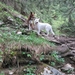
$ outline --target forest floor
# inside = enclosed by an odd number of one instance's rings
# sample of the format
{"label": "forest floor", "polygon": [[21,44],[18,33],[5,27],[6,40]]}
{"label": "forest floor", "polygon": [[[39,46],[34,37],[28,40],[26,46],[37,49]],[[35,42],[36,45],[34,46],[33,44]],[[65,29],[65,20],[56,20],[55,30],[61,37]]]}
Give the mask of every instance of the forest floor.
{"label": "forest floor", "polygon": [[[26,27],[25,29],[26,22],[26,18],[22,15],[21,14],[14,11],[6,8],[7,7],[1,4],[0,5],[0,23],[0,75],[46,75],[46,74],[42,74],[45,68],[46,71],[46,68],[44,67],[51,66],[52,66],[57,69],[57,70],[62,72],[66,74],[57,74],[60,75],[75,75],[75,37],[68,37],[63,35],[59,36],[56,35],[54,38],[51,34],[49,37],[43,36],[37,36],[35,32],[31,31],[28,31]],[[50,73],[52,73],[54,72],[54,74],[47,74],[48,75],[58,75],[56,74],[55,74],[56,70],[54,69],[55,70]],[[22,34],[18,34],[19,31]],[[23,24],[24,22],[24,26]],[[63,70],[65,71],[62,71]]]}
{"label": "forest floor", "polygon": [[[63,64],[57,63],[54,67],[61,70],[63,65],[70,64],[67,66],[71,65],[74,69],[74,71],[69,74],[66,73],[65,75],[75,75],[75,71],[74,73],[75,69],[75,38],[73,37],[60,36],[56,36],[55,39],[53,36],[45,37],[43,35],[43,38],[51,42],[55,43],[55,46],[53,47],[48,46],[50,45],[41,45],[41,48],[39,44],[38,46],[32,45],[27,46],[29,45],[26,46],[26,45],[23,46],[21,52],[22,50],[25,51],[25,48],[26,50],[28,46],[29,51],[32,52],[37,50],[37,52],[33,53],[34,55],[38,54],[40,55],[40,53],[44,52],[44,56],[45,55],[49,54],[47,53],[51,51],[56,51],[60,53],[61,56],[65,59],[65,63]],[[42,61],[40,60],[39,62],[39,59],[37,57],[33,56],[33,59],[31,56],[27,57],[28,59],[29,60],[25,59],[25,61],[19,61],[19,65],[17,62],[15,66],[15,64],[11,65],[11,61],[12,61],[12,63],[16,62],[9,59],[8,59],[7,58],[6,56],[4,61],[2,65],[4,67],[6,68],[1,68],[1,73],[4,73],[6,75],[33,75],[31,74],[35,75],[39,75],[37,74],[41,75],[40,74],[43,70],[45,66],[45,64],[49,65],[51,64],[47,63],[53,61],[51,60],[47,59],[49,60],[43,59]],[[21,56],[20,59],[22,58],[26,58],[26,56]],[[0,48],[3,48],[3,46],[0,46]],[[5,65],[5,63],[8,63],[8,65]],[[9,57],[8,58],[10,57],[9,56],[10,55],[5,55],[7,56]],[[19,49],[18,51],[20,51]],[[65,68],[67,68],[66,66]],[[30,57],[32,58],[29,58]]]}

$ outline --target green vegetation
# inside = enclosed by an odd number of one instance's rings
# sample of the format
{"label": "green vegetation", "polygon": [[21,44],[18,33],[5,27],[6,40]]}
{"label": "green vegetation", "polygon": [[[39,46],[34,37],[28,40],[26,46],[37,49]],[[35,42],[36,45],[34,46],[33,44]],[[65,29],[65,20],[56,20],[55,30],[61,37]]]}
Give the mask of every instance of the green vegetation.
{"label": "green vegetation", "polygon": [[[5,28],[7,27],[3,28],[0,28],[1,29],[5,30],[4,31],[3,33],[0,29],[1,34],[0,32],[1,36],[0,39],[0,43],[3,43],[1,42],[5,43],[9,42],[7,43],[18,42],[22,44],[25,44],[23,43],[28,44],[26,43],[30,44],[34,44],[36,45],[43,44],[48,44],[49,43],[50,45],[50,42],[49,42],[43,38],[39,37],[37,38],[36,34],[32,32],[31,33],[30,35],[20,35],[16,34],[16,31],[9,28]],[[6,31],[9,29],[10,29],[10,32]],[[11,32],[11,30],[12,30],[12,31]]]}
{"label": "green vegetation", "polygon": [[[43,38],[39,36],[37,36],[35,32],[29,32],[29,34],[27,35],[23,34],[25,35],[20,34],[19,36],[17,33],[18,30],[22,32],[26,32],[25,28],[22,27],[23,23],[23,22],[20,18],[16,17],[15,17],[11,14],[15,13],[13,14],[18,14],[19,16],[19,13],[15,11],[10,7],[5,5],[6,4],[2,4],[0,1],[0,21],[5,23],[1,25],[0,28],[0,44],[3,50],[0,49],[0,60],[1,66],[4,59],[4,52],[7,56],[8,53],[6,64],[4,65],[9,65],[10,60],[15,56],[17,56],[17,52],[13,50],[15,50],[20,49],[22,45],[35,45],[33,46],[39,45],[43,45],[48,44],[52,46],[54,46],[54,43],[51,43],[44,38]],[[34,72],[35,70],[31,68],[27,68],[27,74],[26,75],[36,75],[35,74]],[[32,58],[32,54],[28,53],[27,54],[24,50],[21,55],[26,56],[26,58]],[[8,19],[9,16],[12,20],[13,19],[14,20],[10,22],[10,20],[8,20]],[[4,75],[3,71],[1,74],[0,72],[0,75]],[[44,58],[41,56],[40,59],[41,60]],[[31,60],[28,64],[32,64]],[[22,73],[24,74],[24,75],[26,74]],[[26,19],[26,16],[25,17]]]}
{"label": "green vegetation", "polygon": [[[5,23],[1,26],[3,27],[7,27],[8,25],[13,28],[18,29],[23,25],[23,21],[18,17],[21,16],[22,16],[19,12],[15,11],[12,7],[8,6],[3,3],[0,2],[0,21]],[[24,16],[22,17],[26,18],[28,17]],[[15,15],[16,15],[16,16],[15,17]],[[10,18],[10,19],[9,20],[9,18]]]}
{"label": "green vegetation", "polygon": [[22,75],[36,75],[35,72],[37,68],[37,66],[33,65],[34,66],[30,65],[28,65],[24,67],[24,74]]}
{"label": "green vegetation", "polygon": [[4,4],[3,5],[0,1],[0,20],[1,20],[5,21],[8,16],[10,16],[13,18],[13,16],[11,16],[12,15],[8,12],[7,11],[8,8],[11,8],[9,7]]}
{"label": "green vegetation", "polygon": [[55,66],[57,64],[55,62],[51,62],[51,66]]}
{"label": "green vegetation", "polygon": [[[49,61],[49,63],[48,64],[55,67],[57,64],[63,64],[65,62],[64,57],[63,59],[57,51],[52,51],[51,53],[47,54],[48,55],[42,54],[40,56],[40,61],[42,61],[48,59]],[[45,55],[46,56],[48,57],[46,59]]]}
{"label": "green vegetation", "polygon": [[[22,54],[17,53],[20,51],[18,50],[22,50],[21,47],[26,45],[30,46],[30,44],[33,48],[33,46],[44,45],[44,46],[48,44],[48,45],[53,46],[55,46],[55,44],[48,41],[43,37],[37,36],[35,32],[30,31],[29,34],[17,34],[17,31],[22,31],[20,32],[25,33],[27,32],[25,28],[23,28],[23,23],[26,23],[24,22],[23,22],[21,18],[18,17],[22,14],[22,15],[26,20],[31,11],[36,13],[38,18],[40,18],[40,21],[49,23],[51,24],[56,35],[62,35],[62,33],[64,33],[63,36],[64,34],[70,36],[75,36],[75,11],[74,13],[75,6],[75,2],[72,0],[71,1],[67,0],[66,1],[62,0],[61,1],[59,0],[37,0],[39,1],[35,0],[22,0],[24,1],[18,0],[14,0],[16,4],[16,7],[15,4],[13,8],[9,6],[7,6],[4,4],[0,2],[0,22],[4,22],[2,23],[4,24],[0,25],[0,47],[1,45],[0,50],[0,60],[1,66],[4,59],[3,57],[4,53],[9,56],[7,58],[6,60],[8,61],[4,64],[7,65],[8,63],[8,67],[10,65],[9,62],[9,60],[13,58],[14,56],[19,58],[17,59],[19,60],[15,60],[18,62],[20,60],[21,56],[25,59],[25,56],[28,60],[29,58],[28,65],[30,65],[25,68],[25,73],[24,71],[23,75],[36,75],[35,72],[36,68],[31,68],[33,67],[27,68],[32,64],[35,62],[29,60],[33,57],[33,52],[32,54],[28,52],[24,52],[28,49],[25,50],[24,48],[25,51],[21,51],[20,53]],[[54,51],[49,55],[49,52],[48,55],[49,56],[48,59],[47,60],[49,61],[48,64],[54,67],[59,64],[61,64],[65,62],[65,60],[60,56],[61,55],[57,53],[59,52]],[[39,60],[41,61],[39,62],[45,62],[43,61],[45,58],[45,54],[39,54],[41,53],[37,54],[35,58]],[[17,4],[17,2],[19,6],[21,10],[21,11],[18,12]],[[68,70],[67,73],[71,73],[72,71],[73,70]],[[0,75],[4,75],[4,72],[1,72]],[[9,20],[12,19],[13,21]],[[22,13],[25,12],[25,14]],[[17,66],[19,65],[18,63]],[[37,53],[36,51],[35,53]],[[8,19],[9,18],[11,19]],[[52,58],[49,58],[50,57]]]}
{"label": "green vegetation", "polygon": [[27,68],[26,72],[27,70],[27,74],[23,74],[26,75],[37,75],[33,72],[35,72],[35,68]]}
{"label": "green vegetation", "polygon": [[[61,33],[65,33],[64,34],[72,36],[72,35],[75,36],[74,31],[75,33],[75,28],[74,30],[75,26],[75,1],[73,0],[37,0],[39,1],[35,0],[27,0],[29,1],[25,0],[21,1],[19,0],[15,0],[15,4],[12,5],[16,6],[16,8],[15,7],[13,8],[19,11],[24,15],[28,15],[27,16],[29,15],[31,11],[36,13],[37,15],[37,17],[39,17],[41,21],[50,23],[52,26],[54,30],[57,35],[61,35]],[[19,10],[18,8],[17,7],[18,6],[22,9]],[[12,0],[11,2],[13,2]]]}
{"label": "green vegetation", "polygon": [[[11,14],[13,12],[18,14],[20,14],[12,9],[11,9],[12,8],[4,5],[5,4],[0,3],[0,7],[1,5],[0,9],[1,13],[0,11],[0,21],[2,21],[6,23],[0,27],[0,43],[11,43],[15,41],[16,42],[18,42],[22,44],[26,43],[27,45],[27,43],[30,44],[36,44],[34,45],[41,44],[47,44],[47,43],[51,44],[43,38],[39,37],[37,38],[36,34],[33,32],[30,33],[30,35],[17,35],[16,33],[18,29],[23,32],[25,32],[25,29],[21,27],[23,22],[22,21],[21,19],[17,18],[16,18],[12,15]],[[13,20],[13,23],[9,24],[11,23],[8,24],[7,22],[8,22],[7,18],[10,16]],[[9,9],[9,10],[11,13],[7,12],[9,11],[5,11],[2,9]],[[16,26],[16,24],[17,24],[17,25]],[[9,26],[8,27],[8,25],[9,25]],[[16,30],[15,31],[15,29],[16,29]]]}
{"label": "green vegetation", "polygon": [[5,75],[4,72],[1,72],[0,75]]}
{"label": "green vegetation", "polygon": [[[32,0],[27,0],[29,1],[24,0],[26,1],[22,0],[24,1],[16,0],[13,1],[11,0],[12,5],[11,6],[11,7],[8,7],[8,5],[7,8],[12,12],[10,13],[15,12],[16,14],[20,14],[18,12],[14,11],[14,9],[18,11],[22,14],[26,16],[24,17],[27,18],[31,11],[36,13],[37,15],[37,17],[39,17],[41,21],[50,23],[52,26],[56,34],[57,35],[61,35],[63,33],[69,36],[75,36],[74,31],[75,33],[75,29],[73,28],[75,28],[75,24],[74,20],[75,16],[75,11],[74,13],[75,9],[74,11],[75,6],[75,2],[74,0],[68,1],[70,0],[63,1],[65,0],[60,1],[60,0],[53,1],[55,0],[51,1],[53,0],[40,0],[42,1],[38,0],[39,1],[35,0],[36,1]],[[10,16],[10,14],[6,11],[5,10],[4,14],[3,14],[0,12],[0,17],[1,18],[3,18],[6,19],[2,16],[4,15],[7,16],[7,15]],[[15,22],[21,26],[22,22],[21,23],[20,19],[16,18]],[[6,7],[6,6],[7,5],[5,5],[1,3],[0,4],[1,8],[0,9],[1,12],[2,9]],[[7,0],[4,2],[8,3],[7,2],[10,4]],[[12,3],[14,2],[15,4]],[[13,7],[13,9],[11,8],[12,7]],[[14,19],[13,16],[12,18]],[[20,8],[17,8],[18,7]]]}
{"label": "green vegetation", "polygon": [[75,70],[71,69],[68,69],[70,70],[67,70],[68,75],[69,74],[73,72]]}
{"label": "green vegetation", "polygon": [[57,53],[59,52],[53,51],[51,54],[52,58],[53,56],[57,62],[62,63],[60,62],[64,63],[65,62],[63,58],[61,58],[59,54]]}
{"label": "green vegetation", "polygon": [[55,67],[56,65],[63,64],[65,62],[64,58],[60,57],[61,56],[57,53],[59,52],[53,51],[51,54],[51,56],[56,60],[52,61],[51,61],[50,65]]}
{"label": "green vegetation", "polygon": [[40,60],[41,62],[43,60],[45,55],[42,55],[41,53]]}

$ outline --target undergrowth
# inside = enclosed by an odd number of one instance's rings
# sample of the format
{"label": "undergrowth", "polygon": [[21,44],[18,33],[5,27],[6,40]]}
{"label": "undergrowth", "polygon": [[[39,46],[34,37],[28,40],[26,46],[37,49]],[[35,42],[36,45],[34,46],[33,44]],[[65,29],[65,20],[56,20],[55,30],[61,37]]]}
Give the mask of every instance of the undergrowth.
{"label": "undergrowth", "polygon": [[[31,44],[37,45],[44,44],[49,44],[53,45],[54,44],[47,41],[47,40],[38,36],[33,32],[30,33],[30,35],[21,35],[23,34],[19,35],[15,32],[17,31],[10,28],[4,27],[6,28],[0,28],[1,29],[0,32],[1,32],[0,35],[0,43],[10,43],[11,42],[12,44],[13,41],[22,43],[25,44],[23,43],[28,44],[26,43]],[[2,30],[4,31],[1,31]]]}

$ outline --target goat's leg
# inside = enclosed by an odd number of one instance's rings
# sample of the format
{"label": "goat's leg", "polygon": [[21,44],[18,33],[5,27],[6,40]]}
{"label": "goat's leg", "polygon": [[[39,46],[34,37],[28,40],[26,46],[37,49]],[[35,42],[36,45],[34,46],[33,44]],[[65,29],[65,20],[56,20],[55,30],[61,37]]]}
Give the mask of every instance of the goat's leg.
{"label": "goat's leg", "polygon": [[29,25],[29,30],[32,30],[30,23]]}
{"label": "goat's leg", "polygon": [[55,34],[52,29],[52,26],[50,30],[50,31],[53,35],[54,37]]}
{"label": "goat's leg", "polygon": [[47,35],[45,36],[49,36],[49,29],[46,29]]}
{"label": "goat's leg", "polygon": [[40,35],[40,29],[38,29],[37,34]]}

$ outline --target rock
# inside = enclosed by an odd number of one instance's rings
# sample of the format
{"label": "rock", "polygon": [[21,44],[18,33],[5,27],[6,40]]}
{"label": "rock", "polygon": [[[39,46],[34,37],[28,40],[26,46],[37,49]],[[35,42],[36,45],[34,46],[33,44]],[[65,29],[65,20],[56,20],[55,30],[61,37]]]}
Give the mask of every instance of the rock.
{"label": "rock", "polygon": [[75,74],[66,74],[69,75],[75,75]]}
{"label": "rock", "polygon": [[23,69],[24,72],[26,72],[26,69]]}
{"label": "rock", "polygon": [[67,45],[63,44],[59,46],[58,46],[55,48],[57,52],[58,50],[60,53],[64,53],[69,51],[69,49]]}
{"label": "rock", "polygon": [[44,68],[44,72],[40,74],[44,75],[48,75],[52,74],[51,70],[49,70],[46,68],[48,67]]}
{"label": "rock", "polygon": [[61,68],[61,69],[65,71],[72,70],[73,72],[74,68],[75,67],[70,66],[72,65],[68,63]]}
{"label": "rock", "polygon": [[49,41],[57,44],[61,44],[60,41],[59,41],[56,39],[54,39],[58,37],[49,36],[51,37],[44,36],[45,39]]}
{"label": "rock", "polygon": [[69,48],[69,49],[74,50],[75,50],[75,42],[73,41],[71,41],[71,42],[67,44]]}
{"label": "rock", "polygon": [[4,22],[0,21],[0,26],[4,24]]}
{"label": "rock", "polygon": [[61,55],[64,57],[67,56],[75,56],[75,50],[71,50],[67,52]]}
{"label": "rock", "polygon": [[23,33],[20,31],[17,32],[18,36],[19,35]]}
{"label": "rock", "polygon": [[13,75],[14,72],[10,71],[9,70],[9,75]]}
{"label": "rock", "polygon": [[12,22],[15,21],[9,16],[7,19]]}
{"label": "rock", "polygon": [[65,44],[67,41],[67,37],[61,36],[59,36],[58,40],[61,44]]}
{"label": "rock", "polygon": [[74,57],[70,57],[71,60],[75,62],[75,55]]}
{"label": "rock", "polygon": [[62,73],[56,69],[50,66],[49,66],[44,68],[44,72],[41,72],[41,75],[66,75]]}

